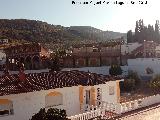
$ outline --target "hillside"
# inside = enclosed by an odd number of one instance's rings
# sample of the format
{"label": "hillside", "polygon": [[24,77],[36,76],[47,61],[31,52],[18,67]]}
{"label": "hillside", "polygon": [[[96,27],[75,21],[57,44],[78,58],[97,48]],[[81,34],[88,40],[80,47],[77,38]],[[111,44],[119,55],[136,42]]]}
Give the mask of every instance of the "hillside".
{"label": "hillside", "polygon": [[126,33],[122,33],[110,31],[103,31],[90,26],[73,26],[69,27],[70,32],[76,35],[83,36],[85,38],[87,38],[99,41],[105,41],[113,39],[116,39],[122,37],[126,38]]}
{"label": "hillside", "polygon": [[78,26],[64,27],[60,25],[52,25],[45,22],[33,20],[19,19],[14,19],[10,20],[6,19],[0,19],[0,38],[5,38],[9,39],[10,42],[16,41],[21,42],[21,41],[34,42],[39,42],[44,43],[49,46],[52,47],[52,44],[67,44],[65,45],[80,43],[85,42],[83,43],[98,42],[106,41],[108,40],[117,38],[122,36],[126,36],[126,34],[122,33],[118,33],[110,31],[104,31],[88,26]]}

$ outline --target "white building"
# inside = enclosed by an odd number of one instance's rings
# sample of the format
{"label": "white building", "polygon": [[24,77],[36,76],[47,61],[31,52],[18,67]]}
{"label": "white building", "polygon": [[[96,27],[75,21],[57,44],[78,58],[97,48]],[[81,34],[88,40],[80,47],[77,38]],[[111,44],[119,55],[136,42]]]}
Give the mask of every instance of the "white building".
{"label": "white building", "polygon": [[124,55],[128,53],[129,54],[134,50],[139,47],[143,45],[137,42],[134,43],[129,43],[122,45],[121,46],[121,54]]}
{"label": "white building", "polygon": [[149,74],[152,75],[160,74],[160,58],[137,58],[135,59],[128,59],[128,69],[131,70],[135,71],[141,76],[145,76],[150,75],[146,72],[148,71],[146,71],[148,67],[149,68],[153,71],[153,74]]}
{"label": "white building", "polygon": [[6,55],[3,50],[0,50],[0,65],[1,65],[5,64],[6,60]]}
{"label": "white building", "polygon": [[8,39],[0,39],[0,44],[8,43]]}
{"label": "white building", "polygon": [[[65,109],[68,116],[76,115],[77,114],[84,113],[91,105],[96,106],[100,102],[104,101],[110,103],[119,103],[120,95],[119,80],[115,81],[111,81],[107,78],[104,78],[103,76],[91,73],[76,71],[63,71],[59,72],[49,73],[44,73],[26,74],[26,81],[19,81],[17,75],[11,75],[7,77],[3,76],[0,77],[0,86],[1,84],[0,91],[0,120],[28,120],[36,113],[42,108],[46,108],[47,109],[52,107],[57,108]],[[7,83],[8,79],[11,82]]]}
{"label": "white building", "polygon": [[155,51],[156,53],[156,57],[160,57],[160,45],[159,45],[157,46],[156,47]]}

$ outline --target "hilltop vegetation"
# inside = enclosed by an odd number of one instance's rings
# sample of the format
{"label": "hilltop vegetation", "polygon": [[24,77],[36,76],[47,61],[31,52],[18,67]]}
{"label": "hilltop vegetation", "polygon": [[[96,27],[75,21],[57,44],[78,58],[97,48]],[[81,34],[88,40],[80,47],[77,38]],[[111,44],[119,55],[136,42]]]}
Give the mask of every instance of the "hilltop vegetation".
{"label": "hilltop vegetation", "polygon": [[126,34],[124,33],[109,31],[103,31],[90,26],[72,26],[69,28],[70,32],[71,32],[77,35],[82,36],[85,38],[95,40],[101,41],[105,41],[113,39],[115,39],[123,37],[125,38],[126,36]]}
{"label": "hilltop vegetation", "polygon": [[10,42],[17,41],[37,42],[44,43],[47,45],[51,46],[54,44],[64,44],[66,45],[80,43],[86,43],[97,42],[106,41],[112,39],[118,38],[124,36],[126,36],[126,34],[119,33],[108,31],[104,31],[88,26],[80,26],[64,27],[60,25],[55,25],[49,24],[45,22],[33,20],[19,19],[14,19],[10,20],[6,19],[0,19],[0,38],[5,38],[9,39]]}
{"label": "hilltop vegetation", "polygon": [[135,32],[132,33],[132,30],[129,30],[127,33],[127,42],[137,42],[142,43],[145,41],[143,40],[158,42],[156,43],[160,43],[160,27],[159,20],[156,20],[156,22],[154,26],[150,24],[146,25],[144,24],[143,19],[138,20],[136,21]]}

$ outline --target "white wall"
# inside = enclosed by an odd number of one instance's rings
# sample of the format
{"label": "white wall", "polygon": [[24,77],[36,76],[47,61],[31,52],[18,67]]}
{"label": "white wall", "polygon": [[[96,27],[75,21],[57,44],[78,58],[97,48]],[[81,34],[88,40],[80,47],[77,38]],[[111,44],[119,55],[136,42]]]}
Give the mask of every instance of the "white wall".
{"label": "white wall", "polygon": [[29,118],[35,114],[33,113],[37,113],[40,109],[45,107],[45,97],[49,92],[56,91],[61,92],[63,95],[63,104],[62,106],[58,106],[58,108],[62,108],[68,110],[66,111],[68,116],[74,115],[79,113],[79,107],[80,109],[79,102],[79,87],[77,86],[73,87],[68,87],[61,89],[63,88],[59,88],[50,90],[45,90],[34,92],[25,93],[12,95],[2,96],[0,96],[0,99],[8,99],[13,101],[13,103],[14,115],[12,115],[0,117],[0,120],[29,120]]}
{"label": "white wall", "polygon": [[[62,69],[62,71],[75,70],[83,71],[88,72],[88,71],[94,73],[105,75],[109,75],[109,70],[110,66],[102,66],[100,67],[89,67],[75,68],[66,68]],[[126,66],[121,66],[121,67],[123,71],[123,75],[127,75],[128,73],[128,67]]]}
{"label": "white wall", "polygon": [[[45,72],[49,72],[50,69],[42,69],[40,70],[25,70],[25,72],[26,74],[31,73],[38,73]],[[18,71],[9,71],[10,74],[18,74],[20,72]],[[0,71],[0,75],[4,74],[3,73],[3,71]]]}
{"label": "white wall", "polygon": [[0,50],[0,65],[1,65],[5,64],[6,60],[6,53],[5,55],[4,51]]}
{"label": "white wall", "polygon": [[[102,101],[104,101],[110,103],[117,103],[117,88],[116,81],[109,81],[104,84],[94,85],[94,87],[96,91],[95,96],[96,94],[96,101],[97,99],[97,88],[103,89],[102,90]],[[114,94],[113,95],[109,95],[109,86],[114,86]],[[91,88],[91,86],[85,86],[84,88],[84,92],[87,91],[85,90],[90,90]],[[84,102],[85,100],[86,94],[84,93]]]}
{"label": "white wall", "polygon": [[[45,96],[51,92],[57,91],[63,94],[63,105],[55,106],[54,107],[54,108],[65,109],[68,116],[70,116],[75,115],[80,113],[79,93],[79,86],[76,86],[72,87],[68,87],[52,89],[48,90],[44,90],[33,92],[32,92],[17,94],[2,96],[0,96],[0,99],[8,99],[12,101],[13,103],[14,114],[12,115],[0,117],[0,120],[28,120],[36,113],[40,110],[40,109],[45,107]],[[117,103],[116,82],[117,81],[108,81],[110,82],[106,82],[106,84],[95,85],[94,87],[97,89],[97,88],[101,88],[102,90],[102,101],[105,101],[111,103]],[[114,91],[115,91],[114,95],[109,95],[109,86],[114,86]],[[84,89],[84,91],[91,88],[91,86],[85,86]],[[85,99],[85,92],[84,94],[84,101]],[[97,93],[97,90],[96,91]],[[97,100],[97,97],[96,98]]]}
{"label": "white wall", "polygon": [[45,100],[43,96],[45,96],[45,92],[41,92],[43,91],[39,92],[25,93],[20,94],[4,96],[0,96],[0,100],[2,98],[12,100],[13,102],[14,115],[12,115],[0,117],[1,120],[28,120],[33,114],[38,112],[40,109],[40,108],[44,107],[45,103]]}
{"label": "white wall", "polygon": [[152,75],[160,74],[160,58],[139,58],[135,59],[128,59],[128,69],[131,70],[138,71],[136,72],[140,75],[147,75],[145,70],[146,70],[147,67],[151,68],[152,70],[153,68],[154,74]]}
{"label": "white wall", "polygon": [[[120,104],[115,105],[117,106],[116,109],[116,113],[120,114],[123,113],[134,110],[140,108],[155,104],[160,102],[160,95],[159,94],[151,96],[136,100]],[[141,102],[138,102],[139,101]]]}
{"label": "white wall", "polygon": [[[127,75],[128,74],[128,70],[132,70],[137,72],[139,75],[144,76],[149,76],[146,73],[146,68],[148,67],[152,69],[153,69],[154,72],[153,75],[160,74],[160,58],[138,58],[134,59],[128,59],[128,66],[121,66],[121,67],[123,71],[123,75]],[[103,66],[99,67],[91,67],[75,68],[65,68],[61,71],[70,70],[77,70],[96,73],[98,74],[109,75],[109,70],[110,66]]]}
{"label": "white wall", "polygon": [[[110,82],[106,82],[106,84],[101,84],[100,86],[102,89],[102,101],[104,101],[110,103],[117,103],[117,90],[116,81],[108,81]],[[114,86],[114,94],[113,95],[109,95],[109,86]],[[97,85],[96,87],[98,87]]]}

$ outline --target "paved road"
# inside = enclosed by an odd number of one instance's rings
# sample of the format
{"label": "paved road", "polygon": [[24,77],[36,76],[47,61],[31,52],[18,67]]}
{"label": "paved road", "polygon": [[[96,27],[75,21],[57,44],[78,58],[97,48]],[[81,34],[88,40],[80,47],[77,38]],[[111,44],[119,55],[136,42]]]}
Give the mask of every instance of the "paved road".
{"label": "paved road", "polygon": [[158,105],[153,107],[140,111],[136,112],[132,114],[127,115],[117,120],[160,120],[160,105]]}

